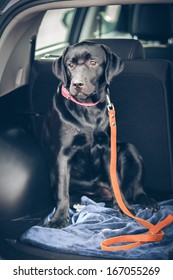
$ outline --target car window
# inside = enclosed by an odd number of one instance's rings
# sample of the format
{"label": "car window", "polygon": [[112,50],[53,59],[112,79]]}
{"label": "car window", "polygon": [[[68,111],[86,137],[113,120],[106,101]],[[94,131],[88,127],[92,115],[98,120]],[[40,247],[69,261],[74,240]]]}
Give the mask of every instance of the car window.
{"label": "car window", "polygon": [[97,21],[98,21],[97,25],[97,29],[95,33],[95,36],[98,37],[102,37],[106,34],[114,31],[116,26],[116,24],[118,20],[121,8],[121,6],[120,5],[117,5],[113,6],[109,6],[105,7],[105,10],[101,12],[97,15]]}
{"label": "car window", "polygon": [[38,32],[36,46],[36,57],[49,52],[49,51],[52,52],[55,46],[57,49],[57,45],[66,44],[68,43],[68,36],[70,31],[70,27],[72,23],[73,19],[76,9],[59,9],[55,10],[48,10],[45,14],[42,21]]}
{"label": "car window", "polygon": [[99,8],[93,7],[90,8],[87,15],[82,29],[81,34],[80,40],[82,40],[92,38],[108,38],[112,37],[123,38],[131,38],[131,36],[128,32],[128,30],[126,26],[128,19],[126,11],[127,7],[127,5],[110,5],[112,6],[107,6]]}
{"label": "car window", "polygon": [[[95,38],[131,38],[131,36],[128,32],[127,26],[128,22],[128,5],[108,5],[110,6],[92,7],[88,8],[86,13],[80,14],[80,18],[82,16],[82,20],[77,23],[77,29],[75,29],[79,36],[77,40],[81,41],[83,40]],[[75,42],[74,38],[77,33],[73,34],[71,28],[74,24],[78,15],[77,11],[80,9],[74,9],[71,8],[67,9],[48,10],[45,14],[41,23],[37,37],[35,58],[47,58],[59,55],[61,55],[63,50],[67,47],[69,43],[68,41],[70,35],[73,39],[73,42]]]}

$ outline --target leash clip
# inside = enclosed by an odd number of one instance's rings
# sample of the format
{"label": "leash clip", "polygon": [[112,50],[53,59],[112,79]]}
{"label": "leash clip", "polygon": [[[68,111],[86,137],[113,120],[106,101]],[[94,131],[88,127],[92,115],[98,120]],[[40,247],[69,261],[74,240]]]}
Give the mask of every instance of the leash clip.
{"label": "leash clip", "polygon": [[106,94],[107,103],[107,107],[108,111],[113,110],[114,110],[114,105],[115,104],[111,103],[110,99],[109,94]]}

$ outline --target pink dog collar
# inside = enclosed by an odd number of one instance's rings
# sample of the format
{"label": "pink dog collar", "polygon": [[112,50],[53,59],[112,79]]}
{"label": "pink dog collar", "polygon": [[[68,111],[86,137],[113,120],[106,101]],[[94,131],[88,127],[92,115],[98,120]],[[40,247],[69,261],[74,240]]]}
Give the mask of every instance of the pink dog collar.
{"label": "pink dog collar", "polygon": [[72,95],[71,97],[71,95],[66,88],[62,85],[62,87],[61,92],[64,97],[70,100],[79,105],[84,106],[94,106],[98,104],[100,102],[98,101],[94,103],[89,103],[85,102],[87,103],[82,103],[74,99]]}

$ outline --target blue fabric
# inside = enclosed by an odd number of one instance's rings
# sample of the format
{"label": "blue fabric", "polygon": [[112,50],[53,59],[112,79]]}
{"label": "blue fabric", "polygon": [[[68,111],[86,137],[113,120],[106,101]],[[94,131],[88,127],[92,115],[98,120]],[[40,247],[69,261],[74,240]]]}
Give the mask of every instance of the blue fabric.
{"label": "blue fabric", "polygon": [[[127,217],[118,210],[104,207],[103,203],[96,203],[85,196],[83,196],[80,203],[87,206],[78,212],[71,212],[72,224],[63,229],[55,229],[38,226],[34,226],[21,235],[21,241],[49,250],[56,252],[60,252],[81,255],[114,259],[159,259],[168,259],[168,252],[171,247],[173,248],[173,224],[170,225],[164,228],[165,236],[161,242],[150,243],[142,245],[139,247],[126,251],[102,251],[100,248],[100,243],[105,239],[121,235],[142,233],[146,231],[144,228],[132,219]],[[139,205],[135,205],[138,217],[145,219],[154,224],[155,224],[163,219],[169,214],[173,214],[173,199],[159,203],[160,210],[154,213],[148,209],[142,210]]]}

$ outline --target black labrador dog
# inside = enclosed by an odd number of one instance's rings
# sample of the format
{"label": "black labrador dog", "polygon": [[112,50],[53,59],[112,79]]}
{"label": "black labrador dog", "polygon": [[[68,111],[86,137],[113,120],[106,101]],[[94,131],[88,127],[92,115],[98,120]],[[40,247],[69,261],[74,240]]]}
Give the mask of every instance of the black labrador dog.
{"label": "black labrador dog", "polygon": [[[113,53],[107,46],[98,44],[91,42],[81,42],[67,48],[62,56],[53,63],[53,73],[62,83],[53,99],[52,105],[46,117],[43,129],[42,140],[50,165],[51,183],[55,190],[56,211],[50,222],[45,226],[63,228],[69,223],[69,214],[70,200],[72,204],[79,201],[81,196],[85,195],[96,201],[104,201],[107,206],[112,206],[117,209],[118,206],[111,187],[109,170],[110,154],[110,140],[106,96],[108,87],[113,77],[118,75],[123,69],[123,64],[119,57]],[[133,145],[126,143],[118,143],[118,153],[117,172],[123,197],[127,207],[132,212],[133,208],[129,203],[130,200],[136,203],[140,203],[143,207],[147,207],[157,211],[157,205],[154,200],[148,198],[143,188],[143,166],[141,157]]]}

